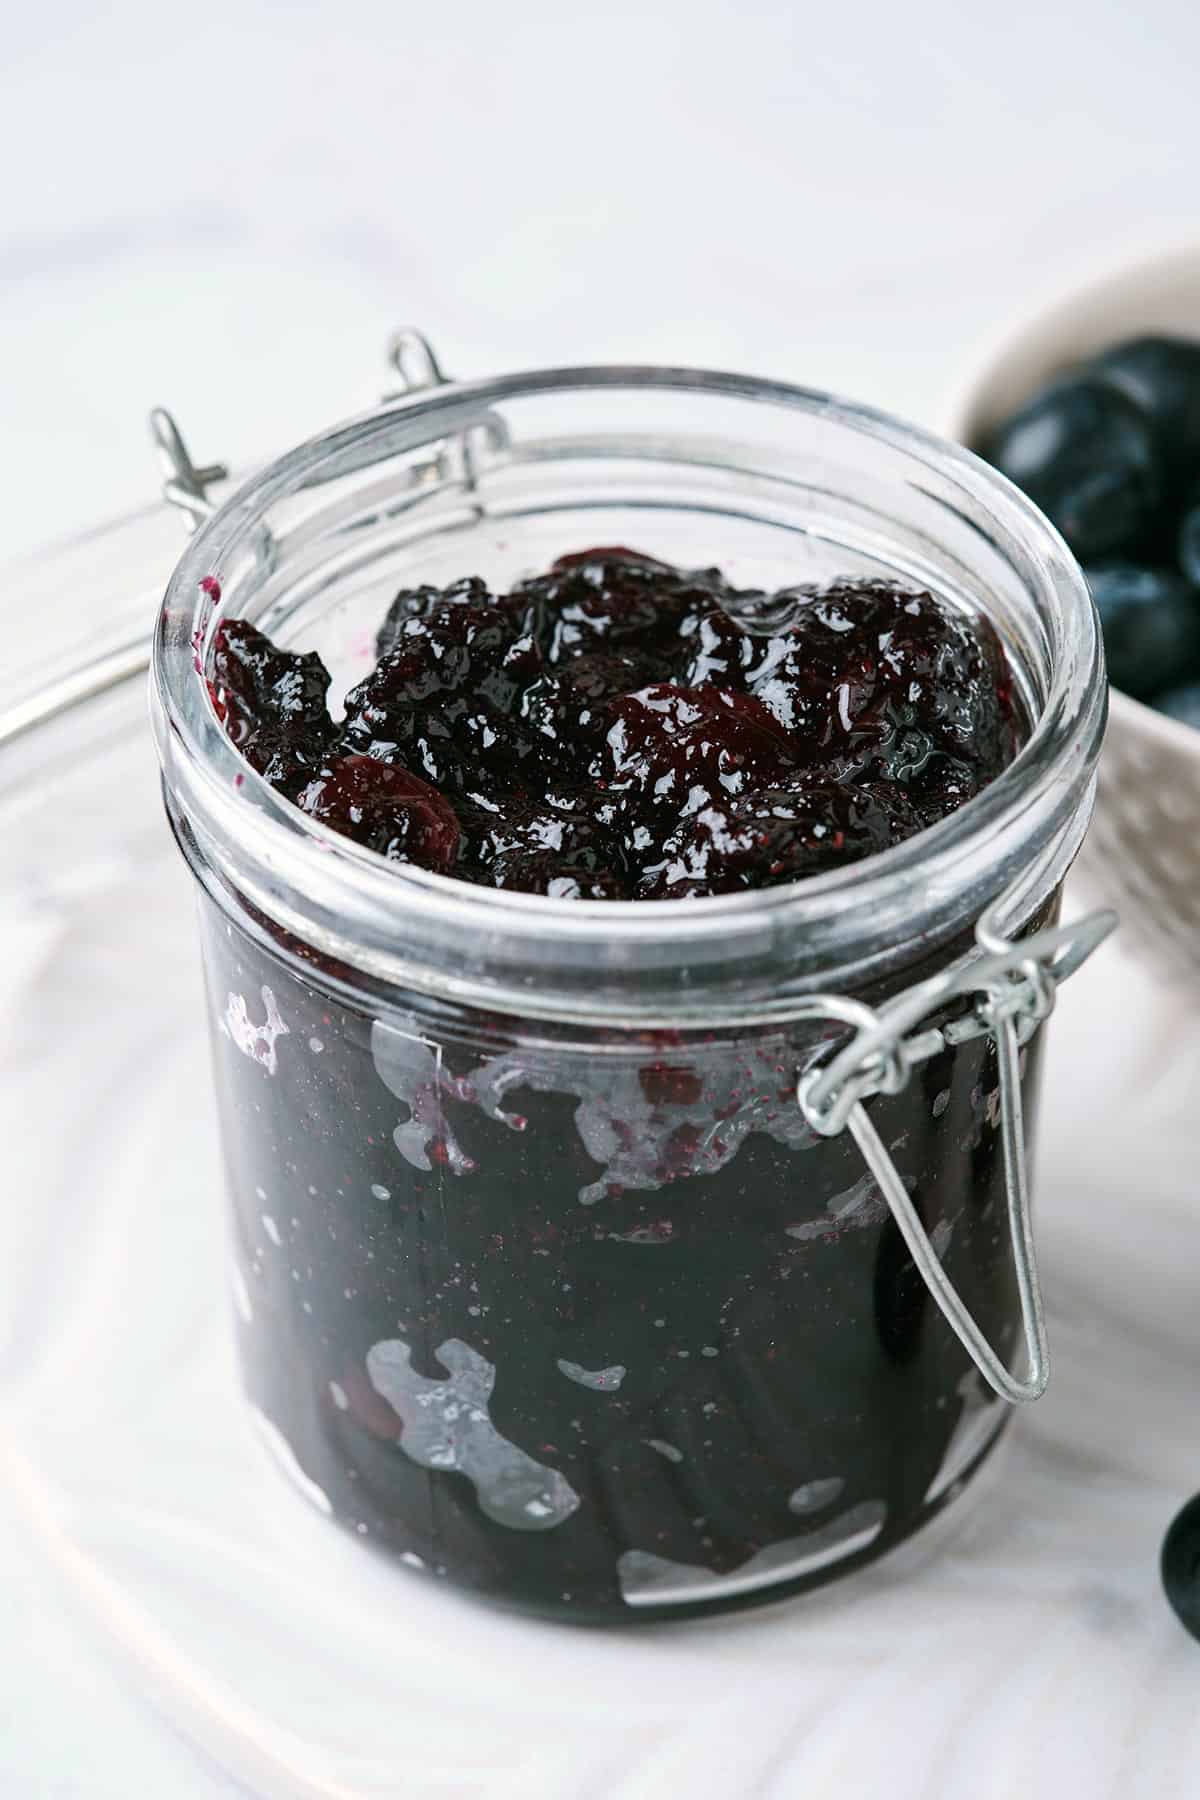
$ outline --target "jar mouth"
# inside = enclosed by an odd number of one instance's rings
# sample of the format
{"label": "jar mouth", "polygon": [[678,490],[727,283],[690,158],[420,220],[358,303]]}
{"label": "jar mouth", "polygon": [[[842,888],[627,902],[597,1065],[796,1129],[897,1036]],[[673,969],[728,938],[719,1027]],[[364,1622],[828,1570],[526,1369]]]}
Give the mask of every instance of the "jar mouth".
{"label": "jar mouth", "polygon": [[[855,984],[960,933],[998,893],[1013,887],[1014,918],[1029,913],[1060,879],[1085,830],[1107,702],[1098,625],[1084,578],[1061,538],[1025,497],[972,453],[882,413],[821,392],[729,373],[618,365],[546,370],[425,390],[348,421],[304,443],[251,477],[192,537],[168,584],[152,650],[152,712],[169,808],[198,875],[329,957],[389,984],[535,1016],[607,1017],[652,1022],[779,1005],[816,988]],[[840,870],[761,890],[684,900],[580,901],[489,888],[380,858],[307,817],[248,768],[216,718],[205,682],[206,657],[219,619],[242,612],[265,624],[285,614],[299,588],[312,615],[361,567],[371,532],[393,534],[399,572],[426,543],[469,535],[479,518],[513,520],[512,536],[578,502],[590,483],[606,509],[622,504],[620,475],[646,464],[680,515],[709,509],[741,521],[749,505],[778,531],[826,545],[841,508],[855,519],[855,550],[990,611],[1016,663],[1035,724],[1016,758],[988,787],[950,816],[893,848]],[[891,487],[918,514],[882,549]],[[869,462],[869,506],[837,483]],[[552,468],[571,477],[539,506],[535,486]],[[215,604],[202,584],[215,577],[223,593]],[[991,612],[1003,586],[1010,616]],[[536,430],[526,430],[522,408],[536,412]],[[655,511],[638,488],[631,504]]]}

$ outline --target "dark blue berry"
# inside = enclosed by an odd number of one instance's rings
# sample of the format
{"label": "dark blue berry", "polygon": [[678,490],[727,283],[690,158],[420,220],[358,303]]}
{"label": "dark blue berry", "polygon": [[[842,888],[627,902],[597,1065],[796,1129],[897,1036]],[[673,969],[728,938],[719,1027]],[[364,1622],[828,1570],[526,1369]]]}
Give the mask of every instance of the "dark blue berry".
{"label": "dark blue berry", "polygon": [[1161,1577],[1168,1600],[1184,1627],[1196,1638],[1200,1640],[1200,1495],[1196,1495],[1182,1508],[1167,1531],[1162,1547],[1160,1565]]}
{"label": "dark blue berry", "polygon": [[761,702],[746,694],[708,685],[692,688],[658,683],[610,702],[611,725],[590,766],[590,774],[606,793],[623,796],[644,812],[692,815],[714,800],[722,802],[777,781],[796,766],[799,759],[795,742]]}
{"label": "dark blue berry", "polygon": [[651,654],[674,650],[686,621],[739,596],[715,569],[682,572],[625,547],[606,547],[559,557],[547,574],[523,581],[508,598],[508,604],[533,606],[547,622],[546,658],[553,666],[590,652],[632,649]]}
{"label": "dark blue berry", "polygon": [[1010,761],[1014,750],[1011,679],[1001,647],[988,622],[950,612],[927,593],[850,584],[835,586],[801,604],[784,632],[751,639],[755,657],[745,678],[750,689],[783,728],[826,758],[842,759],[846,773],[918,785],[945,778],[944,758],[969,760],[977,773],[972,793]]}
{"label": "dark blue berry", "polygon": [[1179,522],[1176,553],[1180,569],[1192,584],[1200,587],[1200,493],[1193,490],[1190,500],[1186,503]]}
{"label": "dark blue berry", "polygon": [[599,651],[577,655],[533,682],[524,694],[521,709],[526,723],[549,746],[559,746],[577,754],[594,752],[611,724],[609,702],[667,678],[668,672],[664,661],[635,651]]}
{"label": "dark blue berry", "polygon": [[1102,625],[1110,680],[1115,686],[1136,697],[1145,699],[1200,672],[1200,602],[1188,582],[1175,571],[1116,562],[1087,569],[1087,577]]}
{"label": "dark blue berry", "polygon": [[1121,342],[1087,364],[1089,370],[1120,389],[1154,421],[1170,457],[1188,460],[1200,453],[1200,343],[1170,337],[1148,336]]}
{"label": "dark blue berry", "polygon": [[1082,561],[1117,555],[1134,549],[1153,524],[1168,485],[1165,458],[1152,420],[1125,391],[1101,379],[1071,378],[1045,390],[995,432],[984,447],[985,455],[1047,514]]}

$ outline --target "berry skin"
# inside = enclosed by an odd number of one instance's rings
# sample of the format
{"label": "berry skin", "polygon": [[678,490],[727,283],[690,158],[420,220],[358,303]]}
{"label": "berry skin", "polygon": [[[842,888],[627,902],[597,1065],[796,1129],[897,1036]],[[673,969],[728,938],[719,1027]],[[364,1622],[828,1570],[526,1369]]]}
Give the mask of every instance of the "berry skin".
{"label": "berry skin", "polygon": [[455,695],[482,699],[498,711],[508,711],[540,663],[540,652],[531,638],[517,632],[507,612],[477,599],[481,583],[458,583],[462,593],[451,599],[426,589],[401,597],[408,609],[397,613],[395,603],[378,637],[387,647],[373,672],[347,697],[347,714],[370,707],[386,717]]}
{"label": "berry skin", "polygon": [[683,620],[680,633],[687,657],[680,678],[681,684],[688,687],[711,683],[731,689],[744,689],[749,672],[761,658],[764,651],[760,641],[726,613],[716,608],[692,613]]}
{"label": "berry skin", "polygon": [[1089,361],[1086,370],[1125,393],[1154,423],[1170,459],[1177,464],[1195,460],[1200,453],[1200,343],[1170,337],[1146,336],[1125,341]]}
{"label": "berry skin", "polygon": [[1192,587],[1174,571],[1116,562],[1087,569],[1086,574],[1102,625],[1110,680],[1113,685],[1138,698],[1145,698],[1200,671],[1200,604]]}
{"label": "berry skin", "polygon": [[1160,1572],[1166,1596],[1182,1625],[1195,1638],[1200,1640],[1200,1495],[1195,1495],[1178,1513],[1164,1537],[1160,1557]]}
{"label": "berry skin", "polygon": [[1135,549],[1152,528],[1168,487],[1167,455],[1153,420],[1127,392],[1107,380],[1075,376],[1047,388],[995,432],[983,449],[991,462],[1028,494],[1058,528],[1082,561],[1124,555]]}
{"label": "berry skin", "polygon": [[676,650],[680,633],[690,616],[712,610],[733,593],[717,570],[684,572],[620,546],[581,552],[559,558],[548,573],[522,583],[508,601],[533,603],[548,622],[547,659],[554,666],[591,651],[633,648],[650,653]]}
{"label": "berry skin", "polygon": [[840,759],[844,772],[856,769],[865,777],[909,782],[945,756],[978,764],[981,780],[991,779],[1011,758],[1014,748],[1011,678],[1002,649],[988,624],[951,613],[927,594],[884,587],[842,585],[808,601],[795,613],[791,629],[764,641],[749,687],[786,730],[803,743],[809,761]]}
{"label": "berry skin", "polygon": [[602,899],[626,897],[628,885],[620,868],[619,850],[613,834],[591,816],[584,796],[569,795],[521,803],[510,800],[501,812],[478,810],[466,815],[465,852],[481,878],[491,885],[566,898]]}
{"label": "berry skin", "polygon": [[1200,587],[1200,489],[1193,487],[1184,504],[1178,524],[1176,550],[1178,564],[1182,573],[1194,587]]}

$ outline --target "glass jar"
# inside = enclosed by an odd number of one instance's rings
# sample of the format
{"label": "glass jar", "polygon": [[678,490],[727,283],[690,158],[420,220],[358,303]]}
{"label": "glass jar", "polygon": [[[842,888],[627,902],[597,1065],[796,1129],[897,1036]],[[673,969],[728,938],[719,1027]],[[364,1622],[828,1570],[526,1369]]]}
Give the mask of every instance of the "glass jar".
{"label": "glass jar", "polygon": [[[169,819],[196,878],[233,1229],[237,1325],[246,1390],[265,1440],[313,1503],[414,1570],[508,1606],[579,1621],[653,1620],[780,1596],[882,1555],[957,1497],[992,1448],[1010,1410],[987,1385],[925,1277],[946,1278],[986,1340],[1011,1360],[1020,1335],[1022,1270],[1006,1225],[1000,1058],[992,1036],[941,1032],[912,1068],[886,1059],[869,1112],[899,1199],[797,1092],[882,1001],[965,968],[982,914],[1009,936],[1046,925],[1087,823],[1104,717],[1103,665],[1092,608],[1079,571],[1052,529],[1014,489],[970,455],[878,414],[775,383],[670,369],[590,368],[428,388],[324,434],[260,472],[200,527],[169,584],[154,646],[153,709]],[[988,615],[1006,643],[1033,730],[1014,764],[957,814],[882,856],[790,887],[680,902],[575,902],[481,888],[377,858],[304,816],[250,771],[220,727],[204,675],[218,620],[245,616],[290,648],[319,650],[342,692],[371,663],[373,632],[397,588],[479,574],[498,590],[569,550],[619,541],[682,566],[718,564],[735,584],[769,588],[845,575],[896,578]],[[898,1217],[906,1197],[926,1236],[925,1274]],[[1027,1120],[1036,1082],[1037,1034],[1021,1052]],[[955,989],[926,1027],[972,1016]]]}

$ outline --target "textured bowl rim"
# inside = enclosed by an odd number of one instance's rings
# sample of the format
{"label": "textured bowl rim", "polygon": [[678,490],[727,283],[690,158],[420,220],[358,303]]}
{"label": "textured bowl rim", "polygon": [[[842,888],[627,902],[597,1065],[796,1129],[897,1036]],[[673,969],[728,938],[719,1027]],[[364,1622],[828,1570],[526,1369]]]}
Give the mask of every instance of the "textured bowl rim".
{"label": "textured bowl rim", "polygon": [[1200,755],[1200,732],[1196,727],[1162,713],[1120,690],[1110,687],[1110,720],[1157,740],[1161,748],[1180,751],[1193,756]]}
{"label": "textured bowl rim", "polygon": [[1074,281],[1046,284],[1039,299],[1024,309],[1015,321],[979,340],[974,351],[965,360],[942,405],[934,429],[970,449],[984,400],[1007,366],[1055,337],[1069,338],[1076,321],[1112,303],[1115,298],[1184,274],[1200,286],[1200,238],[1193,234],[1148,242],[1134,254],[1115,262],[1110,258],[1091,258]]}

